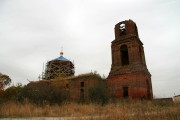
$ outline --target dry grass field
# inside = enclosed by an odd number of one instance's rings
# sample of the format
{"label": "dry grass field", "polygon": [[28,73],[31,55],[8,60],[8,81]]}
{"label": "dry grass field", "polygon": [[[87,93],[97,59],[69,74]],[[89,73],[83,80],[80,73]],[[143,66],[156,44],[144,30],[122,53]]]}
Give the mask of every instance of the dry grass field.
{"label": "dry grass field", "polygon": [[68,117],[79,120],[80,119],[93,120],[91,119],[110,120],[141,120],[180,120],[180,104],[175,104],[171,102],[167,101],[146,101],[126,100],[122,100],[117,102],[117,101],[113,103],[109,103],[105,105],[101,105],[89,103],[89,104],[85,103],[81,104],[75,103],[65,103],[61,105],[47,105],[39,106],[32,104],[28,102],[23,103],[7,102],[9,103],[0,104],[0,118],[7,118],[5,117],[11,118],[18,117],[16,118],[31,117]]}

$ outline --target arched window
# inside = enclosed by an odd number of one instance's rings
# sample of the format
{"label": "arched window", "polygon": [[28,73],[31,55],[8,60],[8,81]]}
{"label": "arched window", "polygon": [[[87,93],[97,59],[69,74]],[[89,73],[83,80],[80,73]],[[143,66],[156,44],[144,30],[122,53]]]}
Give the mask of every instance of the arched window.
{"label": "arched window", "polygon": [[146,80],[147,92],[147,96],[149,100],[151,96],[150,95],[150,84],[148,80]]}
{"label": "arched window", "polygon": [[139,45],[139,49],[140,59],[141,64],[142,62],[142,51],[140,46]]}
{"label": "arched window", "polygon": [[122,45],[124,46],[121,46],[120,50],[121,54],[121,62],[122,66],[127,65],[129,65],[129,60],[128,49],[126,45]]}

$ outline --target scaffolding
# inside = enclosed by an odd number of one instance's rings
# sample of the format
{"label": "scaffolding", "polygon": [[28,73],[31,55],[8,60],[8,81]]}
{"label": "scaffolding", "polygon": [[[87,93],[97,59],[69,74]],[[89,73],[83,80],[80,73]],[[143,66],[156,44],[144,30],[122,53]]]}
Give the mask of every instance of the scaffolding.
{"label": "scaffolding", "polygon": [[74,69],[74,65],[73,63],[62,56],[63,54],[61,51],[61,56],[51,61],[47,62],[44,76],[43,80],[44,79],[48,80],[53,79],[57,77],[61,77],[74,76],[75,71]]}

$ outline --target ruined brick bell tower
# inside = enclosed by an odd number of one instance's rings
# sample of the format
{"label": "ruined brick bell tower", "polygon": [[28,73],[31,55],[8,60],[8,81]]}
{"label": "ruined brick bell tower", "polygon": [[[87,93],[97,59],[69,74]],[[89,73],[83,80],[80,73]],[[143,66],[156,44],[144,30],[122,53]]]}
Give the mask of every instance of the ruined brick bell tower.
{"label": "ruined brick bell tower", "polygon": [[131,20],[125,20],[115,25],[115,40],[113,40],[111,45],[112,55],[112,63],[111,70],[107,79],[108,87],[109,94],[117,98],[130,98],[134,99],[135,98],[139,98],[152,99],[153,97],[151,79],[151,75],[148,70],[146,64],[143,43],[140,41],[136,24]]}

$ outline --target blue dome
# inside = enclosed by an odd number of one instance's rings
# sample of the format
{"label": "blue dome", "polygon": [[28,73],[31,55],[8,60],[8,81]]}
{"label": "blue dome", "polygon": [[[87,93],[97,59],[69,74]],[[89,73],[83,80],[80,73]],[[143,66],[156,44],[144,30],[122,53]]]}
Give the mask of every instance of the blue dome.
{"label": "blue dome", "polygon": [[62,56],[61,56],[53,60],[67,61],[70,61]]}

